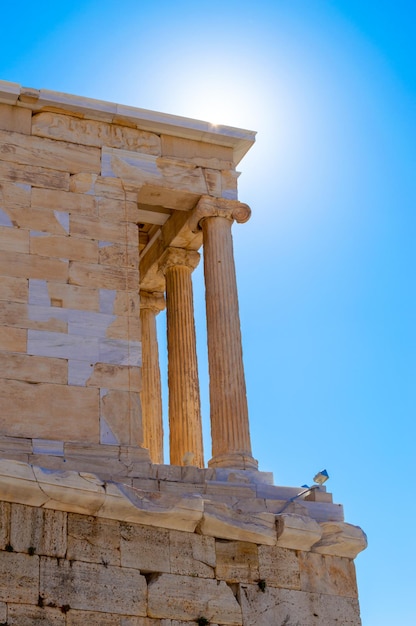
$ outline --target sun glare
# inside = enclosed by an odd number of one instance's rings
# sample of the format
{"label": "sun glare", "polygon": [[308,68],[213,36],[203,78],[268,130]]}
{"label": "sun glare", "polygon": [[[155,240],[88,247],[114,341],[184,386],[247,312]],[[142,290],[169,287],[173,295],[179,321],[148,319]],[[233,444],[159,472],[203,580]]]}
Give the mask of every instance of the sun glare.
{"label": "sun glare", "polygon": [[225,91],[218,89],[213,93],[209,90],[196,94],[195,99],[189,104],[192,111],[192,116],[208,122],[214,126],[218,126],[222,125],[235,126],[241,123],[239,119],[246,117],[241,110],[238,116],[235,105],[231,96]]}

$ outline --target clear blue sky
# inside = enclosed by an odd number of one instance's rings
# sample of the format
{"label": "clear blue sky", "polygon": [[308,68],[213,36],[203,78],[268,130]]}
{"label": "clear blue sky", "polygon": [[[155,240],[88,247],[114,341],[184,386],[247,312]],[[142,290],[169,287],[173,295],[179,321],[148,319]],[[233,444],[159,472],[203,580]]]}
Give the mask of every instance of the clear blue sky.
{"label": "clear blue sky", "polygon": [[[253,216],[248,224],[233,227],[254,454],[264,471],[273,471],[276,484],[297,485],[310,482],[315,472],[326,467],[331,477],[327,487],[344,506],[347,521],[362,526],[369,536],[369,547],[356,561],[364,626],[412,626],[416,624],[415,589],[415,449],[416,300],[415,296],[416,162],[415,96],[416,92],[416,8],[412,0],[258,0],[249,4],[232,0],[200,2],[158,0],[74,1],[66,3],[24,1],[2,5],[0,78],[32,87],[52,89],[257,130],[257,142],[240,165],[240,199],[252,206]],[[207,377],[204,349],[204,296],[198,269],[195,288],[205,426],[208,434]]]}

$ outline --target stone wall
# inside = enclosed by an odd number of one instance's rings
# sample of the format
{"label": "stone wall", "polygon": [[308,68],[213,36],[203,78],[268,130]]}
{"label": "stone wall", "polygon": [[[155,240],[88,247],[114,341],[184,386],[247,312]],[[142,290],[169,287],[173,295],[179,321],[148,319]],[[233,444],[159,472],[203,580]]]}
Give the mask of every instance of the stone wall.
{"label": "stone wall", "polygon": [[9,436],[98,443],[141,443],[139,394],[140,388],[140,335],[138,293],[138,251],[137,202],[125,190],[119,177],[101,177],[101,154],[104,146],[133,147],[148,155],[160,152],[160,138],[153,134],[103,122],[82,120],[69,115],[35,112],[29,108],[0,104],[0,404],[0,431]]}
{"label": "stone wall", "polygon": [[[121,482],[80,471],[44,468],[24,462],[2,459],[0,465],[0,624],[46,624],[141,626],[183,626],[190,623],[243,626],[361,626],[353,557],[367,545],[365,535],[359,528],[343,521],[342,509],[321,486],[308,493],[303,489],[273,486],[270,474],[254,471],[147,465],[147,471],[143,463],[130,467]],[[53,467],[54,457],[48,462]]]}
{"label": "stone wall", "polygon": [[0,623],[9,625],[28,626],[33,624],[82,626],[184,626],[188,624],[263,626],[277,625],[294,626],[358,626],[359,616],[354,565],[350,559],[240,541],[218,539],[195,533],[177,531],[65,512],[2,502],[0,508]]}

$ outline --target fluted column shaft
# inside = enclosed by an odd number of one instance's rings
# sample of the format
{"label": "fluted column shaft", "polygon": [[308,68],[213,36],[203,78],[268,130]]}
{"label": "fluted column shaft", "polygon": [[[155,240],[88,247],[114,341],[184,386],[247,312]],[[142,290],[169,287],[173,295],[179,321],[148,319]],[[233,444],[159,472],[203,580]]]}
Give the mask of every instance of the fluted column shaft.
{"label": "fluted column shaft", "polygon": [[140,296],[140,307],[142,342],[142,389],[141,393],[142,415],[144,446],[149,449],[151,461],[158,464],[163,464],[163,430],[161,384],[158,347],[156,325],[156,315],[165,308],[164,294],[151,293],[141,291]]}
{"label": "fluted column shaft", "polygon": [[257,461],[252,457],[244,370],[237,289],[231,227],[234,220],[244,222],[251,216],[249,207],[238,202],[218,199],[204,198],[200,201],[195,214],[203,233],[208,349],[210,384],[210,404],[212,447],[213,456],[209,463],[210,467],[257,468]]}
{"label": "fluted column shaft", "polygon": [[200,467],[204,466],[199,383],[197,361],[192,282],[191,273],[199,261],[199,253],[176,248],[168,248],[161,262],[161,269],[165,272],[166,284],[168,363],[169,410],[170,438],[170,462],[174,465],[194,465]]}

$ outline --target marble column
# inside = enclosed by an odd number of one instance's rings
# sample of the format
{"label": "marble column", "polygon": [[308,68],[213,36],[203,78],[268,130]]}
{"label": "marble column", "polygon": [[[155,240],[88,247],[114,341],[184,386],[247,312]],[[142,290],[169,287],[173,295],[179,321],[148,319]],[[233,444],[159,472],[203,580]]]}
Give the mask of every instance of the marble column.
{"label": "marble column", "polygon": [[207,333],[210,383],[210,409],[212,444],[212,458],[209,462],[209,467],[226,467],[238,469],[257,469],[257,462],[252,456],[249,430],[248,409],[243,361],[238,299],[231,228],[233,221],[244,223],[249,219],[251,212],[248,206],[237,201],[208,197],[203,197],[198,204],[191,218],[191,229],[201,228],[203,233],[204,269],[206,293]]}
{"label": "marble column", "polygon": [[140,291],[140,308],[142,343],[142,389],[141,393],[143,436],[143,446],[149,449],[151,461],[157,464],[163,464],[163,433],[162,410],[161,384],[156,324],[156,315],[166,307],[163,293],[153,293]]}
{"label": "marble column", "polygon": [[161,259],[160,268],[165,273],[166,287],[168,361],[170,463],[174,465],[194,465],[200,468],[204,466],[199,383],[197,362],[192,283],[191,275],[200,258],[198,252],[176,248],[168,248]]}

